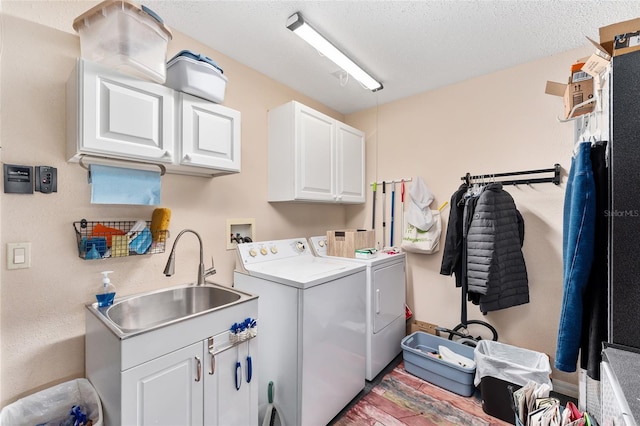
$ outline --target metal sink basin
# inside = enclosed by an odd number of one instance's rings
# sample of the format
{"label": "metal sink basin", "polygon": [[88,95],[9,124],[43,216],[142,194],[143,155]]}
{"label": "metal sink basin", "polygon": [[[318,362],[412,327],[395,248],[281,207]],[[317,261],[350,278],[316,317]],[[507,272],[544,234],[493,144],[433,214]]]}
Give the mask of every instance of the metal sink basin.
{"label": "metal sink basin", "polygon": [[226,307],[254,297],[245,293],[226,287],[210,284],[200,286],[190,285],[171,288],[116,299],[113,305],[106,308],[98,308],[96,303],[89,306],[109,327],[122,337],[134,333],[143,332],[189,318],[197,315]]}

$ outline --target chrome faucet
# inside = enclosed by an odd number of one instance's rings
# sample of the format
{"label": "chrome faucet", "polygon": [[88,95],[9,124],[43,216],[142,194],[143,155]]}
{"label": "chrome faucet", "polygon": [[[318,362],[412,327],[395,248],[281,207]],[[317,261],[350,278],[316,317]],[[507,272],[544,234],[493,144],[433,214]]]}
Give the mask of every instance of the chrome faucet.
{"label": "chrome faucet", "polygon": [[203,259],[203,244],[200,235],[195,231],[188,229],[183,229],[177,236],[174,242],[166,265],[164,271],[165,276],[169,277],[174,274],[175,266],[175,251],[176,245],[181,236],[186,232],[191,232],[198,238],[200,250],[199,255],[199,264],[197,281],[197,285],[204,285],[205,281],[205,278],[216,273],[216,271],[213,265],[213,257],[212,260],[212,268],[205,270]]}

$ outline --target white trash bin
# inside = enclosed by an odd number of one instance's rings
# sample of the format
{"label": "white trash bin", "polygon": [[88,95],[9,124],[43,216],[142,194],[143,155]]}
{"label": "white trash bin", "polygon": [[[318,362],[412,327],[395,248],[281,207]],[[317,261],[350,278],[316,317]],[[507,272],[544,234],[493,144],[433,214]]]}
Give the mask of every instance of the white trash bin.
{"label": "white trash bin", "polygon": [[75,405],[81,406],[88,419],[93,420],[93,426],[103,426],[101,402],[95,389],[87,379],[80,378],[57,385],[43,390],[18,400],[11,404],[4,407],[0,413],[0,425],[22,426],[53,423],[57,424],[69,418],[71,409]]}

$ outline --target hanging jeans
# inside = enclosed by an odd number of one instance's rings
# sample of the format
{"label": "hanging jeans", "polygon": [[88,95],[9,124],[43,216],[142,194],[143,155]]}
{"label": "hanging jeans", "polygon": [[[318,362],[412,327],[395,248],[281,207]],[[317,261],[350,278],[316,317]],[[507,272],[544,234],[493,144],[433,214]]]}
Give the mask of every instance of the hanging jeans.
{"label": "hanging jeans", "polygon": [[555,366],[559,371],[572,372],[576,371],[579,349],[581,341],[581,331],[583,304],[583,294],[587,284],[594,255],[595,214],[596,210],[595,186],[590,155],[591,143],[579,143],[577,154],[573,157],[565,194],[563,226],[563,294],[557,342]]}

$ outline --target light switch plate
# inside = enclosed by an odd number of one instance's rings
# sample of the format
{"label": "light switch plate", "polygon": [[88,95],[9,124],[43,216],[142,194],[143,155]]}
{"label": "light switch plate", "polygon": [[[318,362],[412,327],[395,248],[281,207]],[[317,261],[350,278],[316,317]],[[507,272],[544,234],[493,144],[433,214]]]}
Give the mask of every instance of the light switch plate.
{"label": "light switch plate", "polygon": [[25,242],[21,243],[7,243],[7,269],[11,270],[15,269],[30,268],[31,255],[31,243]]}

